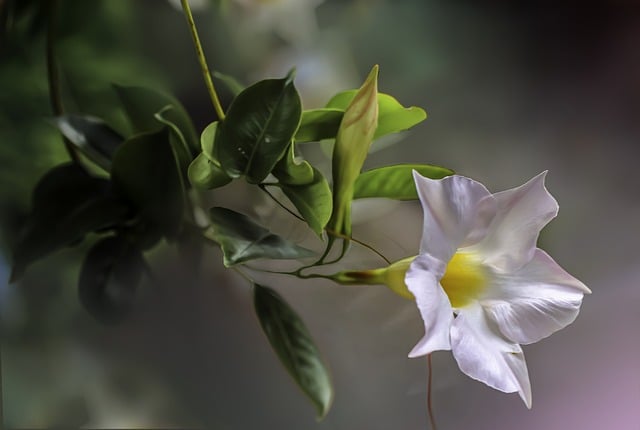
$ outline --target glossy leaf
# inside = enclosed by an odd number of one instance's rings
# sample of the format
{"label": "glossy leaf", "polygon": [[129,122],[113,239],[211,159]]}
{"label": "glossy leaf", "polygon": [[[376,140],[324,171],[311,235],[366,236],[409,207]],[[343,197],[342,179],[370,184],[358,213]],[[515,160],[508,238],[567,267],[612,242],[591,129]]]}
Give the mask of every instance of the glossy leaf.
{"label": "glossy leaf", "polygon": [[355,183],[354,192],[354,199],[370,197],[381,197],[399,200],[413,200],[418,199],[418,197],[411,171],[415,170],[423,176],[433,179],[439,179],[454,174],[452,170],[443,167],[421,164],[399,164],[374,169],[361,173]]}
{"label": "glossy leaf", "polygon": [[112,166],[112,180],[117,188],[137,210],[144,219],[156,230],[170,238],[174,238],[180,228],[184,207],[184,189],[172,147],[169,138],[169,131],[165,128],[158,131],[138,135],[126,141],[120,146],[115,155]]}
{"label": "glossy leaf", "polygon": [[302,320],[280,295],[270,288],[256,284],[254,284],[254,308],[263,330],[272,347],[283,365],[298,385],[315,406],[318,418],[323,418],[329,410],[333,395],[333,390],[328,370],[322,361],[318,350],[307,328]]}
{"label": "glossy leaf", "polygon": [[228,110],[226,118],[218,125],[214,155],[228,175],[234,178],[244,175],[249,183],[260,183],[270,173],[289,145],[299,125],[301,113],[301,102],[297,91],[293,83],[293,73],[290,73],[286,78],[263,80],[247,88],[235,98]]}
{"label": "glossy leaf", "polygon": [[145,263],[141,252],[124,238],[114,236],[103,239],[95,244],[88,252],[82,265],[79,277],[78,290],[80,301],[89,313],[98,320],[105,323],[112,323],[121,320],[131,309],[135,299],[135,292],[144,271]]}
{"label": "glossy leaf", "polygon": [[64,115],[54,119],[54,123],[62,134],[79,150],[96,164],[106,170],[109,171],[113,156],[117,148],[124,140],[122,136],[110,127],[107,123],[96,117],[76,115]]}
{"label": "glossy leaf", "polygon": [[224,265],[228,267],[236,264],[255,259],[263,258],[272,259],[295,259],[309,257],[315,255],[312,251],[299,246],[272,233],[246,216],[226,208],[215,207],[210,210],[210,217],[212,224],[210,235],[221,246],[224,256]]}
{"label": "glossy leaf", "polygon": [[295,145],[291,143],[288,150],[279,162],[275,166],[272,173],[276,176],[280,183],[290,185],[301,185],[308,184],[314,181],[314,169],[308,162],[295,156]]}
{"label": "glossy leaf", "polygon": [[189,166],[188,173],[190,183],[196,188],[203,190],[208,190],[218,188],[227,184],[232,180],[222,169],[213,162],[203,153],[200,153]]}
{"label": "glossy leaf", "polygon": [[201,150],[210,160],[214,161],[219,164],[217,160],[214,155],[214,146],[215,140],[217,133],[218,122],[216,121],[209,124],[203,131],[201,135],[200,142]]}
{"label": "glossy leaf", "polygon": [[320,236],[324,228],[327,224],[330,218],[332,210],[332,194],[328,183],[322,174],[317,169],[313,168],[313,179],[311,183],[300,185],[295,185],[283,184],[281,187],[284,193],[294,205],[302,217],[316,234]]}
{"label": "glossy leaf", "polygon": [[351,233],[351,204],[353,197],[354,184],[361,170],[370,147],[377,124],[378,113],[377,92],[377,83],[378,67],[374,66],[368,77],[346,109],[336,137],[332,160],[333,188],[333,211],[327,228],[335,233],[349,237]]}
{"label": "glossy leaf", "polygon": [[183,135],[193,155],[199,152],[199,143],[196,131],[190,117],[180,102],[172,96],[163,93],[150,88],[135,86],[125,86],[114,84],[114,88],[121,102],[130,121],[134,134],[156,130],[162,127],[154,115],[169,106],[173,107],[165,112],[164,118],[177,126]]}
{"label": "glossy leaf", "polygon": [[[378,125],[375,131],[374,140],[389,134],[406,130],[425,120],[427,116],[426,112],[422,109],[414,106],[407,108],[403,106],[393,97],[387,94],[379,93],[378,98],[379,113],[378,120]],[[344,110],[354,98],[357,90],[349,90],[337,94],[330,100],[326,107],[327,108]]]}
{"label": "glossy leaf", "polygon": [[307,110],[302,112],[301,123],[295,135],[295,141],[301,143],[303,142],[318,141],[326,139],[334,139],[336,135],[344,114],[344,109],[326,108]]}
{"label": "glossy leaf", "polygon": [[19,235],[19,239],[14,249],[13,256],[14,262],[11,281],[18,280],[27,265],[57,250],[80,241],[87,234],[93,231],[102,230],[124,222],[130,215],[131,209],[113,193],[109,181],[89,175],[84,169],[75,164],[65,164],[52,169],[39,181],[34,190],[32,198],[32,208]]}

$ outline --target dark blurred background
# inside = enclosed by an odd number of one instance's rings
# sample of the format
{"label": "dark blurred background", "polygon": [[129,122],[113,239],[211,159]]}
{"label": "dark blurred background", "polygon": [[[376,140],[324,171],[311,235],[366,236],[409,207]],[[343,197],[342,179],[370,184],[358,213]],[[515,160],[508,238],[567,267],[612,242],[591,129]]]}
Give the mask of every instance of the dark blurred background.
{"label": "dark blurred background", "polygon": [[[638,262],[640,99],[640,8],[632,1],[610,1],[597,4],[565,2],[334,0],[191,0],[211,67],[247,83],[265,77],[281,76],[296,65],[296,82],[307,108],[323,106],[336,91],[358,87],[373,64],[380,64],[380,91],[392,94],[405,105],[419,105],[429,112],[427,121],[370,155],[366,167],[403,162],[427,162],[449,167],[498,191],[521,184],[543,170],[549,170],[547,186],[560,203],[560,215],[544,231],[539,245],[592,289],[574,325],[525,349],[533,390],[533,409],[528,411],[517,396],[499,393],[462,375],[448,351],[434,354],[434,409],[440,429],[640,429],[640,401],[640,268]],[[306,321],[331,368],[336,390],[333,408],[323,422],[315,422],[312,409],[273,355],[253,314],[249,287],[235,273],[223,270],[218,250],[207,251],[202,274],[188,273],[169,248],[150,255],[163,288],[142,289],[134,314],[121,325],[105,326],[93,320],[79,305],[76,288],[80,257],[87,248],[64,250],[30,267],[21,283],[8,285],[11,248],[20,219],[28,212],[31,188],[47,169],[67,159],[59,135],[46,119],[51,117],[47,89],[42,26],[48,15],[31,0],[34,10],[6,17],[8,0],[0,0],[5,34],[0,41],[0,311],[3,419],[6,428],[85,427],[248,429],[426,429],[426,360],[405,358],[423,330],[416,306],[381,287],[341,287],[326,283],[267,277],[264,282],[281,292]],[[171,91],[186,105],[200,132],[214,117],[178,0],[99,1],[59,0],[58,55],[67,110],[102,116],[117,128],[123,123],[110,83],[143,84]],[[354,234],[396,259],[417,253],[422,212],[416,203],[363,202],[356,204]],[[241,186],[211,199],[246,207],[286,232],[292,220]],[[355,247],[352,265],[373,268],[379,261]],[[306,154],[329,166],[320,153]],[[228,106],[230,95],[222,89],[223,105]]]}

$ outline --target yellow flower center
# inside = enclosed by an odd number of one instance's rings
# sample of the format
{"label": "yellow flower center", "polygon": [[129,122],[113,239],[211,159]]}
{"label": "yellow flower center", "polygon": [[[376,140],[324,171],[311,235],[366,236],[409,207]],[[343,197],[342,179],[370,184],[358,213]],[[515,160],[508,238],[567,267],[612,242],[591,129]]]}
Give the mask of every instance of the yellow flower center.
{"label": "yellow flower center", "polygon": [[460,308],[465,306],[480,297],[487,285],[487,272],[486,268],[482,266],[475,255],[471,253],[456,253],[448,263],[445,273],[440,282],[448,297],[453,308]]}

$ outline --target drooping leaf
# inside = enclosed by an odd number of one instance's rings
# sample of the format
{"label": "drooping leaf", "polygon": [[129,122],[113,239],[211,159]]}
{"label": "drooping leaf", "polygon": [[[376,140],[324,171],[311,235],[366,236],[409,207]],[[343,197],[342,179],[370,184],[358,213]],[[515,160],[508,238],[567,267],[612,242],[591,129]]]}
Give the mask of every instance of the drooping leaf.
{"label": "drooping leaf", "polygon": [[88,312],[99,321],[106,323],[112,323],[121,320],[131,309],[134,303],[136,290],[144,271],[145,264],[142,252],[124,238],[117,236],[112,236],[99,241],[88,252],[83,263],[79,276],[78,291],[80,301]]}
{"label": "drooping leaf", "polygon": [[344,109],[326,108],[307,110],[302,112],[301,123],[295,135],[295,141],[300,143],[304,142],[317,141],[335,138],[341,121],[344,114]]}
{"label": "drooping leaf", "polygon": [[221,246],[224,256],[224,265],[228,267],[236,264],[255,259],[263,258],[272,259],[295,259],[313,256],[313,252],[297,245],[274,234],[253,221],[247,216],[226,208],[216,207],[210,209],[210,217],[212,224],[210,235]]}
{"label": "drooping leaf", "polygon": [[415,170],[422,175],[432,179],[439,179],[454,174],[452,170],[442,167],[432,165],[418,164],[399,164],[374,169],[361,173],[356,181],[354,189],[354,199],[370,197],[381,197],[399,200],[413,200],[418,199],[418,197],[411,171]]}
{"label": "drooping leaf", "polygon": [[280,183],[290,185],[302,185],[311,183],[314,179],[314,169],[308,162],[302,159],[298,159],[295,154],[295,147],[293,143],[291,143],[288,150],[279,162],[275,166],[272,172],[276,177]]}
{"label": "drooping leaf", "polygon": [[188,173],[190,183],[196,188],[204,190],[208,190],[218,188],[227,184],[232,180],[222,169],[213,162],[203,153],[200,153],[189,166]]}
{"label": "drooping leaf", "polygon": [[212,76],[224,84],[226,88],[230,91],[233,96],[236,96],[242,92],[242,91],[247,87],[241,83],[235,77],[216,71],[214,71]]}
{"label": "drooping leaf", "polygon": [[351,204],[353,197],[354,184],[361,170],[370,147],[377,124],[378,113],[377,92],[377,86],[378,66],[374,66],[364,83],[346,109],[336,137],[332,160],[333,188],[333,210],[328,225],[328,229],[340,235],[349,237],[351,233]]}
{"label": "drooping leaf", "polygon": [[[378,120],[378,125],[374,135],[374,139],[393,133],[406,130],[425,120],[427,116],[426,112],[422,109],[414,106],[407,108],[403,106],[393,97],[387,94],[379,93],[378,98],[379,113]],[[349,90],[337,94],[327,104],[326,108],[344,110],[354,98],[358,90]]]}
{"label": "drooping leaf", "polygon": [[215,141],[214,154],[225,172],[232,178],[244,175],[249,183],[260,183],[270,173],[289,145],[299,125],[301,113],[301,101],[293,82],[293,72],[284,78],[263,80],[247,88],[235,98],[230,106],[225,119],[219,124]]}
{"label": "drooping leaf", "polygon": [[254,284],[254,305],[255,311],[266,337],[285,368],[316,408],[318,419],[323,418],[329,410],[333,395],[333,390],[328,370],[324,364],[309,332],[303,321],[281,296],[268,287]]}
{"label": "drooping leaf", "polygon": [[117,188],[137,210],[143,219],[150,223],[153,229],[170,238],[174,238],[179,230],[184,210],[184,190],[167,129],[163,128],[157,131],[134,136],[123,143],[116,152],[112,165],[112,180]]}
{"label": "drooping leaf", "polygon": [[124,222],[130,215],[131,209],[113,193],[109,181],[89,175],[85,170],[76,164],[67,164],[52,168],[38,183],[33,191],[31,211],[23,226],[13,253],[14,262],[11,281],[17,280],[29,264],[57,250],[78,242],[88,233],[109,228]]}
{"label": "drooping leaf", "polygon": [[98,118],[90,116],[72,115],[64,115],[54,119],[54,123],[62,134],[79,150],[96,164],[109,172],[114,153],[119,146],[125,139],[105,122]]}
{"label": "drooping leaf", "polygon": [[332,210],[332,197],[331,190],[328,183],[322,174],[317,169],[313,168],[313,179],[310,183],[301,185],[283,184],[281,187],[284,193],[294,205],[300,214],[311,228],[319,237],[330,218]]}
{"label": "drooping leaf", "polygon": [[199,141],[192,120],[180,102],[172,96],[163,93],[150,88],[135,86],[125,86],[114,84],[114,88],[121,102],[130,121],[134,134],[156,130],[162,127],[155,117],[155,114],[163,110],[168,106],[173,107],[165,112],[164,118],[174,124],[182,133],[193,155],[199,153]]}
{"label": "drooping leaf", "polygon": [[170,142],[180,170],[185,178],[186,179],[187,170],[192,160],[191,150],[184,134],[177,124],[172,121],[169,117],[170,116],[168,112],[175,108],[172,106],[168,106],[163,109],[154,115],[155,119],[164,125],[168,127],[171,132],[170,135]]}

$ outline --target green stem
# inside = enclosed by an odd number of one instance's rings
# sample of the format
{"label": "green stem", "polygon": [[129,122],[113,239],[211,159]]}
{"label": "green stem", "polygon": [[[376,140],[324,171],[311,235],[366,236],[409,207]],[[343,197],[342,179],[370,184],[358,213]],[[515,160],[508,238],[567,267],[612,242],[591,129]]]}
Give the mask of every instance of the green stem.
{"label": "green stem", "polygon": [[[55,58],[56,58],[55,51],[56,20],[57,0],[50,0],[49,7],[46,42],[46,60],[49,95],[52,110],[55,116],[60,116],[64,114],[64,109],[61,96],[59,76]],[[71,142],[63,136],[63,140],[66,149],[72,161],[79,163],[78,156]]]}
{"label": "green stem", "polygon": [[220,120],[224,120],[225,114],[223,110],[218,96],[214,86],[199,37],[189,4],[187,0],[181,0],[181,4],[187,20],[192,38],[203,76],[206,85],[215,110]]}
{"label": "green stem", "polygon": [[288,208],[282,203],[271,193],[267,190],[265,185],[272,185],[270,184],[258,184],[259,188],[269,196],[273,201],[290,214],[299,220],[304,222],[305,220],[301,217]]}

